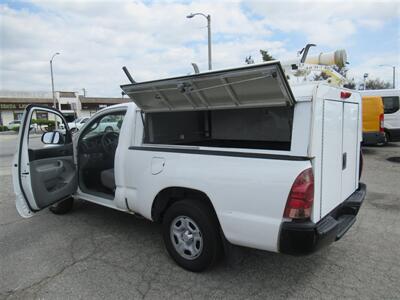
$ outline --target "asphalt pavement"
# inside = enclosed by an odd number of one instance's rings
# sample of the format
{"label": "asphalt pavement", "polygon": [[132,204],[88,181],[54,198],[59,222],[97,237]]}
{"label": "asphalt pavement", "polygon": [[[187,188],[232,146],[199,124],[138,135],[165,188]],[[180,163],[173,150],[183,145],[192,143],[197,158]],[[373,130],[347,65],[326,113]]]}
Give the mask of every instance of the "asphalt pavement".
{"label": "asphalt pavement", "polygon": [[82,201],[76,203],[73,212],[62,216],[55,215],[46,210],[29,219],[20,218],[15,210],[11,176],[11,162],[16,146],[17,135],[0,135],[0,299],[60,299],[93,298],[117,299],[121,298],[154,299],[187,299],[220,298],[233,299],[254,298],[261,299],[274,298],[296,299],[317,298],[332,299],[341,298],[364,299],[400,299],[400,163],[390,162],[386,158],[400,156],[400,143],[392,143],[384,147],[369,147],[364,149],[365,164],[362,179],[367,185],[368,194],[355,224],[340,241],[312,255],[304,257],[296,257],[231,246],[227,258],[209,271],[198,274],[185,271],[176,265],[168,256],[162,241],[161,226],[131,215]]}

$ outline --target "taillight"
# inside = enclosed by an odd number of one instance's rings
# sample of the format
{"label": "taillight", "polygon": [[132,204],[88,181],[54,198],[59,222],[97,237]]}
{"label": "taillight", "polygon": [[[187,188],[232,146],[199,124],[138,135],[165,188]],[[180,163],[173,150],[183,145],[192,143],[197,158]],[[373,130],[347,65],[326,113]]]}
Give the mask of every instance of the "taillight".
{"label": "taillight", "polygon": [[384,114],[380,114],[379,118],[380,126],[380,132],[384,132]]}
{"label": "taillight", "polygon": [[312,168],[310,168],[303,171],[298,175],[293,184],[289,194],[283,216],[284,218],[299,219],[309,218],[311,216],[311,212],[314,198],[314,178]]}
{"label": "taillight", "polygon": [[340,95],[341,99],[346,99],[350,97],[351,95],[351,93],[346,91],[341,91]]}

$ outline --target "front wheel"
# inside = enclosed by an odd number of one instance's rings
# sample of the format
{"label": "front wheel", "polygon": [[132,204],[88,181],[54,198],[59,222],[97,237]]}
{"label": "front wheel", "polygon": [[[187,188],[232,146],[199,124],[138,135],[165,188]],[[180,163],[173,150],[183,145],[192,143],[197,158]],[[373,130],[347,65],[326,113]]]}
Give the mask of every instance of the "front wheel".
{"label": "front wheel", "polygon": [[170,255],[178,265],[190,271],[196,272],[200,272],[213,265],[218,259],[222,252],[222,244],[219,232],[219,226],[215,215],[206,203],[199,200],[183,200],[174,203],[167,211],[163,219],[163,237],[166,248]]}

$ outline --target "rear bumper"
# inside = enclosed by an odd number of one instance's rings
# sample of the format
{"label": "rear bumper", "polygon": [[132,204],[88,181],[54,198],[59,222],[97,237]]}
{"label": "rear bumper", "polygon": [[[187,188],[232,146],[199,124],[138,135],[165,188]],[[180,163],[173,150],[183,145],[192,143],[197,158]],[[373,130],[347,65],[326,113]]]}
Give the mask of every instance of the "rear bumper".
{"label": "rear bumper", "polygon": [[386,129],[385,127],[385,129],[387,132],[389,136],[389,141],[393,142],[397,142],[400,141],[400,128],[398,129]]}
{"label": "rear bumper", "polygon": [[384,132],[363,132],[363,144],[366,145],[374,145],[384,143],[386,142],[386,140]]}
{"label": "rear bumper", "polygon": [[340,239],[350,228],[354,224],[360,207],[366,196],[366,184],[360,183],[358,189],[340,205],[317,223],[314,223],[310,221],[302,222],[283,222],[281,226],[279,252],[294,255],[304,255],[312,253],[319,249]]}

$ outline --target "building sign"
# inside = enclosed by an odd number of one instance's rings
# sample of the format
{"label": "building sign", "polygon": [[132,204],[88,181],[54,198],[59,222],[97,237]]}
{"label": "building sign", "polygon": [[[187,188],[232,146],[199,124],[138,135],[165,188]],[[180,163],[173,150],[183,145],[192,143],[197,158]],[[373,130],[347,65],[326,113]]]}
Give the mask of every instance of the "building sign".
{"label": "building sign", "polygon": [[[26,108],[30,103],[0,103],[0,110],[22,110]],[[53,106],[50,103],[48,104],[41,104],[39,105],[49,106]]]}

